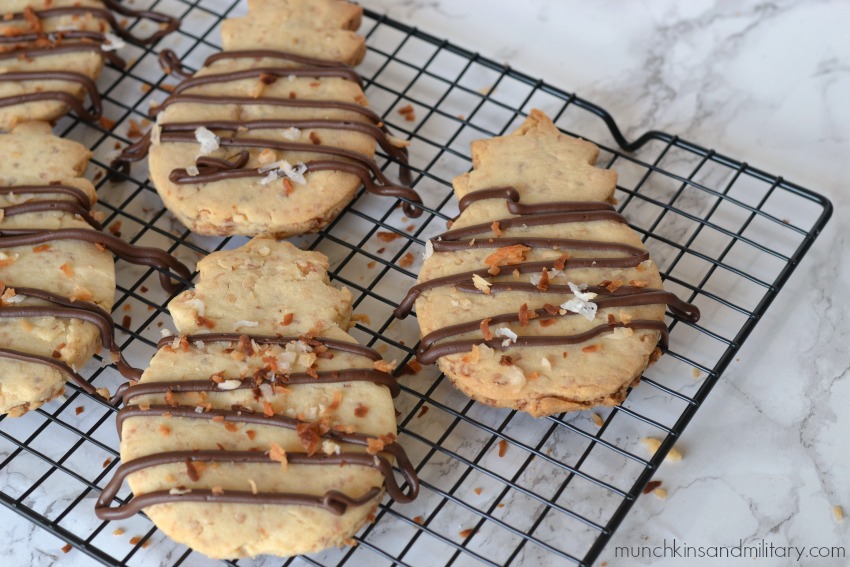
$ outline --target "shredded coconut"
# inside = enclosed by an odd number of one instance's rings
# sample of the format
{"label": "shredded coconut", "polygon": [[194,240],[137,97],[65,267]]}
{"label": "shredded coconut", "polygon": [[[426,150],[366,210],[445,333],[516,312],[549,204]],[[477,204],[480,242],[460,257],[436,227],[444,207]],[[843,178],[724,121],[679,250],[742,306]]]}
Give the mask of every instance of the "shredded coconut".
{"label": "shredded coconut", "polygon": [[267,176],[260,181],[261,185],[267,185],[279,179],[279,175],[277,170],[268,172]]}
{"label": "shredded coconut", "polygon": [[283,136],[290,140],[296,140],[300,137],[301,133],[300,129],[294,127],[290,127],[283,131]]}
{"label": "shredded coconut", "polygon": [[296,75],[294,74],[289,74],[287,78],[290,82],[295,80],[296,79]]}
{"label": "shredded coconut", "polygon": [[270,384],[264,382],[258,387],[261,393],[266,399],[271,399],[273,395],[273,390]]}
{"label": "shredded coconut", "polygon": [[160,332],[163,338],[171,336],[173,334],[172,331],[166,328],[162,328]]}
{"label": "shredded coconut", "polygon": [[199,175],[200,173],[199,168],[195,165],[193,165],[186,168],[186,171],[188,175],[194,177]]}
{"label": "shredded coconut", "polygon": [[432,241],[430,239],[426,241],[424,254],[423,255],[423,260],[426,260],[432,256],[434,252],[433,245]]}
{"label": "shredded coconut", "polygon": [[196,406],[194,411],[197,413],[201,414],[204,413],[204,407],[202,406]]}
{"label": "shredded coconut", "polygon": [[541,366],[545,368],[550,371],[552,370],[551,362],[550,362],[548,358],[544,357],[542,357],[541,362]]}
{"label": "shredded coconut", "polygon": [[101,50],[106,52],[113,51],[126,47],[125,41],[113,33],[108,32],[104,34],[105,43],[101,43]]}
{"label": "shredded coconut", "polygon": [[193,343],[195,347],[199,349],[203,349],[204,347],[205,346],[203,341],[197,340]]}
{"label": "shredded coconut", "polygon": [[338,444],[333,442],[334,441],[326,440],[322,442],[322,450],[325,454],[329,455],[334,454],[340,454],[342,448]]}
{"label": "shredded coconut", "polygon": [[503,327],[496,330],[494,333],[495,336],[506,337],[506,339],[501,343],[502,347],[506,347],[513,343],[517,343],[518,335],[508,328]]}
{"label": "shredded coconut", "polygon": [[241,380],[226,380],[216,385],[219,390],[233,390],[238,388],[241,384]]}
{"label": "shredded coconut", "polygon": [[169,494],[172,495],[182,495],[187,494],[192,492],[192,490],[190,489],[173,488],[169,490]]}
{"label": "shredded coconut", "polygon": [[207,128],[202,126],[195,130],[195,137],[201,146],[199,155],[201,156],[208,155],[219,149],[220,138]]}
{"label": "shredded coconut", "polygon": [[246,327],[258,327],[259,325],[260,324],[256,321],[240,320],[235,323],[235,328]]}
{"label": "shredded coconut", "polygon": [[560,305],[561,308],[581,315],[591,322],[595,318],[597,310],[597,305],[591,301],[598,294],[590,292],[584,292],[583,290],[587,289],[587,284],[583,284],[579,286],[571,282],[567,282],[575,297]]}
{"label": "shredded coconut", "polygon": [[27,296],[19,294],[17,294],[10,297],[7,297],[2,300],[7,304],[16,304],[21,302],[25,300]]}

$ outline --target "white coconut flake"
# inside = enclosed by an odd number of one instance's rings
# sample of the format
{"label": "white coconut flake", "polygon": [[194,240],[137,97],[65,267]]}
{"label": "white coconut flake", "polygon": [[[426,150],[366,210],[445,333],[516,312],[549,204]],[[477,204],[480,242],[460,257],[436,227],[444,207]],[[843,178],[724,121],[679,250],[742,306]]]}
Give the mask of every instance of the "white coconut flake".
{"label": "white coconut flake", "polygon": [[517,343],[518,335],[508,328],[503,327],[496,330],[494,333],[495,336],[506,337],[506,339],[501,343],[502,347],[506,347],[513,343]]}
{"label": "white coconut flake", "polygon": [[26,299],[26,295],[17,294],[15,295],[10,297],[4,298],[5,299],[3,301],[7,304],[15,304],[20,303]]}
{"label": "white coconut flake", "polygon": [[258,172],[261,173],[271,172],[272,171],[277,172],[285,163],[288,164],[285,160],[281,160],[276,162],[271,163],[258,168]]}
{"label": "white coconut flake", "polygon": [[204,407],[202,406],[196,406],[194,411],[199,414],[205,413],[204,412]]}
{"label": "white coconut flake", "polygon": [[273,395],[273,390],[270,384],[264,382],[258,387],[261,393],[266,399],[271,399]]}
{"label": "white coconut flake", "polygon": [[340,454],[342,448],[338,444],[333,442],[334,441],[326,440],[322,444],[322,451],[327,455],[336,454]]}
{"label": "white coconut flake", "polygon": [[195,138],[201,144],[199,156],[209,155],[220,148],[220,138],[207,128],[202,126],[195,130]]}
{"label": "white coconut flake", "polygon": [[560,305],[561,308],[578,314],[584,317],[590,322],[595,318],[597,311],[597,305],[591,301],[598,294],[590,292],[583,292],[587,288],[587,284],[577,285],[571,282],[567,282],[575,297]]}
{"label": "white coconut flake", "polygon": [[163,338],[171,336],[173,334],[172,331],[166,328],[164,328],[160,330],[161,335]]}
{"label": "white coconut flake", "polygon": [[284,161],[284,165],[280,168],[284,175],[292,181],[299,184],[306,184],[306,179],[303,174],[307,171],[307,165],[303,163],[297,163],[294,167]]}
{"label": "white coconut flake", "polygon": [[174,350],[179,349],[181,340],[179,336],[175,336],[174,340],[172,341],[171,348]]}
{"label": "white coconut flake", "polygon": [[283,131],[283,136],[290,140],[296,140],[300,138],[301,133],[300,129],[294,127],[290,127]]}
{"label": "white coconut flake", "polygon": [[432,256],[434,252],[432,240],[427,240],[425,245],[425,249],[423,255],[423,260],[426,260]]}
{"label": "white coconut flake", "polygon": [[238,388],[241,384],[241,380],[226,380],[216,385],[219,390],[233,390]]}
{"label": "white coconut flake", "polygon": [[243,327],[258,327],[259,325],[260,324],[256,321],[240,320],[235,323],[235,326],[237,329]]}
{"label": "white coconut flake", "polygon": [[200,299],[194,298],[186,301],[187,304],[191,305],[196,309],[197,315],[203,317],[205,314],[205,308],[203,303]]}
{"label": "white coconut flake", "polygon": [[259,182],[264,186],[268,185],[279,179],[279,175],[277,170],[275,170],[270,172]]}
{"label": "white coconut flake", "polygon": [[203,349],[204,347],[205,346],[203,341],[197,340],[193,343],[195,347],[199,349]]}
{"label": "white coconut flake", "polygon": [[113,51],[126,47],[126,43],[123,39],[112,33],[108,32],[103,34],[105,42],[101,44],[101,50],[106,52]]}
{"label": "white coconut flake", "polygon": [[551,372],[552,368],[551,363],[547,357],[542,357],[541,360],[541,366],[545,368]]}
{"label": "white coconut flake", "polygon": [[296,79],[296,75],[294,74],[289,74],[287,78],[290,82],[295,80]]}
{"label": "white coconut flake", "polygon": [[186,169],[187,174],[192,177],[198,176],[200,173],[199,168],[195,165],[191,165],[193,166],[188,166]]}
{"label": "white coconut flake", "polygon": [[169,494],[172,495],[182,495],[187,494],[192,492],[192,490],[187,488],[173,488],[169,490]]}

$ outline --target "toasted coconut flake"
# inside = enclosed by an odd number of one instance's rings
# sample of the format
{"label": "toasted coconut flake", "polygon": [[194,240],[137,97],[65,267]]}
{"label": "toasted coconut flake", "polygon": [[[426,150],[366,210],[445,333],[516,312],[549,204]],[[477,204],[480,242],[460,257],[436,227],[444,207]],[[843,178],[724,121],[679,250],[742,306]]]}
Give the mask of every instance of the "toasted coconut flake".
{"label": "toasted coconut flake", "polygon": [[497,238],[502,236],[503,233],[500,227],[500,225],[499,221],[493,221],[491,225],[491,229],[494,233]]}
{"label": "toasted coconut flake", "polygon": [[632,322],[632,317],[628,312],[621,310],[620,310],[618,314],[620,321],[624,323],[624,324],[628,324]]}
{"label": "toasted coconut flake", "polygon": [[511,344],[516,343],[518,335],[510,329],[506,327],[504,327],[496,330],[494,334],[500,337],[505,337],[505,340],[501,344],[502,347],[507,347]]}
{"label": "toasted coconut flake", "polygon": [[642,280],[631,280],[629,283],[631,286],[639,288],[644,288],[648,287],[649,283],[648,281]]}
{"label": "toasted coconut flake", "polygon": [[480,327],[484,340],[488,341],[493,339],[493,334],[489,328],[489,324],[492,319],[490,318],[486,318],[480,322]]}
{"label": "toasted coconut flake", "polygon": [[480,361],[480,351],[478,345],[473,345],[473,346],[470,352],[462,357],[462,361],[466,363],[470,363],[474,364]]}
{"label": "toasted coconut flake", "polygon": [[219,149],[220,145],[220,138],[210,130],[208,128],[201,126],[195,130],[194,134],[197,141],[200,145],[199,156],[204,156],[209,155]]}
{"label": "toasted coconut flake", "polygon": [[492,284],[484,278],[476,274],[473,274],[472,279],[473,284],[475,288],[487,295],[491,294],[490,289]]}
{"label": "toasted coconut flake", "polygon": [[562,309],[579,314],[591,321],[595,318],[597,311],[597,305],[591,301],[598,295],[596,293],[582,291],[588,287],[585,283],[579,286],[571,282],[567,282],[575,297],[560,305]]}
{"label": "toasted coconut flake", "polygon": [[568,253],[563,253],[555,260],[553,265],[556,271],[562,271],[565,269],[567,261],[570,257]]}
{"label": "toasted coconut flake", "polygon": [[373,364],[373,368],[381,372],[390,373],[395,369],[397,363],[394,359],[391,363],[382,359],[374,362]]}
{"label": "toasted coconut flake", "polygon": [[286,452],[281,446],[275,443],[270,444],[269,456],[271,460],[276,461],[281,463],[281,467],[285,470],[288,466],[288,462]]}
{"label": "toasted coconut flake", "polygon": [[497,276],[500,272],[499,266],[522,264],[525,258],[525,254],[531,250],[530,247],[520,244],[516,244],[510,246],[502,247],[497,249],[485,259],[485,265],[490,266],[489,273]]}

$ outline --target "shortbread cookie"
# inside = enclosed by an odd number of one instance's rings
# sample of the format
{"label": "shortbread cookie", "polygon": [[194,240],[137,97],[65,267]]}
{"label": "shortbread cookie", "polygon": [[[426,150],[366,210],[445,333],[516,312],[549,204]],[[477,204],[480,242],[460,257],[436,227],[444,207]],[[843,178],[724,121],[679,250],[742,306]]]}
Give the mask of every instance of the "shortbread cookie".
{"label": "shortbread cookie", "polygon": [[[361,8],[342,1],[281,0],[270,2],[250,2],[250,15],[223,22],[223,52],[208,58],[202,69],[193,75],[180,68],[175,56],[167,51],[162,58],[168,71],[185,79],[153,113],[158,117],[150,135],[125,151],[120,161],[127,163],[140,159],[150,150],[150,175],[166,207],[193,232],[210,235],[271,235],[283,237],[315,231],[327,225],[354,197],[361,184],[374,193],[406,198],[405,211],[409,217],[421,214],[410,202],[422,202],[413,190],[392,183],[374,161],[376,141],[386,153],[404,165],[407,161],[405,143],[390,137],[379,116],[368,109],[359,76],[343,62],[356,63],[362,57],[363,39],[352,31],[359,25]],[[410,183],[409,171],[403,167],[402,183]]]}
{"label": "shortbread cookie", "polygon": [[[9,0],[2,4],[3,16],[0,20],[0,130],[7,130],[24,121],[50,121],[58,118],[71,109],[83,120],[94,121],[101,117],[102,106],[95,82],[106,60],[120,69],[126,64],[116,53],[125,40],[141,45],[151,44],[179,27],[179,20],[156,12],[132,10],[112,0]],[[112,10],[124,16],[148,19],[163,25],[145,39],[134,36],[118,22]]]}
{"label": "shortbread cookie", "polygon": [[111,251],[128,260],[173,270],[184,280],[192,276],[185,267],[162,251],[132,246],[99,231],[101,227],[91,209],[96,199],[94,187],[82,176],[91,153],[80,144],[53,136],[48,124],[34,122],[21,125],[0,137],[0,256],[0,414],[20,415],[63,393],[66,378],[93,395],[96,390],[75,372],[103,347],[111,351],[112,359],[126,376],[138,378],[137,372],[125,363],[114,340],[114,325],[109,314],[115,295],[115,271]]}
{"label": "shortbread cookie", "polygon": [[609,203],[616,185],[616,172],[594,167],[599,150],[593,144],[564,135],[542,112],[535,110],[514,134],[472,143],[473,170],[453,180],[461,212],[449,231],[431,239],[419,279],[395,313],[406,317],[415,302],[422,338],[417,357],[421,363],[434,363],[467,395],[489,405],[518,409],[537,416],[619,403],[657,353],[656,344],[666,344],[665,305],[675,314],[696,322],[699,311],[663,289],[660,275],[639,237]]}
{"label": "shortbread cookie", "polygon": [[[392,397],[399,388],[378,353],[360,345],[347,333],[351,311],[351,293],[328,285],[328,258],[316,252],[304,252],[287,243],[258,237],[239,249],[214,253],[199,262],[200,280],[194,290],[184,292],[169,304],[179,336],[165,339],[138,384],[123,392],[125,406],[118,415],[122,463],[98,500],[96,512],[103,520],[123,519],[143,510],[169,537],[213,558],[231,558],[270,554],[285,556],[312,552],[346,543],[365,524],[386,490],[396,501],[409,502],[419,492],[415,472],[398,443]],[[135,496],[128,503],[110,508],[125,478]],[[408,486],[403,491],[393,473],[391,462],[397,460]]]}

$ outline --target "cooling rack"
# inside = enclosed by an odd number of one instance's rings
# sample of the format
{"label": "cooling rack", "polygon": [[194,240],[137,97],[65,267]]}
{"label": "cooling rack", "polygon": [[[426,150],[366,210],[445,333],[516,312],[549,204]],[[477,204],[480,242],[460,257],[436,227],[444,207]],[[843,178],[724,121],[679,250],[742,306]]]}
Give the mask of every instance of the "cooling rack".
{"label": "cooling rack", "polygon": [[[800,186],[674,136],[652,131],[629,143],[608,113],[590,102],[385,16],[366,11],[362,32],[367,36],[368,54],[360,69],[371,104],[397,136],[409,138],[416,185],[428,209],[419,219],[405,218],[397,201],[363,193],[323,232],[295,239],[296,244],[321,251],[330,257],[333,280],[354,292],[357,325],[351,333],[399,364],[403,392],[396,400],[400,438],[420,474],[423,489],[416,503],[401,506],[386,497],[374,522],[359,533],[357,546],[289,560],[266,557],[229,563],[242,566],[301,565],[591,565],[719,378],[829,219],[832,209],[828,200]],[[426,239],[445,230],[445,222],[458,213],[450,188],[451,178],[470,168],[469,141],[512,131],[531,108],[542,108],[565,132],[594,141],[602,148],[599,165],[618,171],[617,206],[648,245],[669,290],[699,306],[703,317],[697,325],[669,316],[670,348],[620,407],[534,419],[517,412],[480,406],[459,395],[435,369],[411,363],[418,336],[415,318],[398,322],[390,314],[417,276]],[[121,522],[101,522],[93,514],[94,501],[118,462],[114,410],[70,386],[68,395],[18,419],[0,419],[0,503],[68,543],[83,563],[115,565],[215,565],[213,561],[169,540],[142,515]],[[150,49],[128,46],[123,54],[132,64],[124,71],[107,68],[101,78],[106,120],[92,127],[71,116],[61,120],[55,131],[86,144],[95,152],[89,176],[96,181],[108,229],[135,243],[165,248],[189,264],[212,251],[241,245],[245,238],[205,238],[190,234],[163,210],[142,163],[115,182],[106,181],[109,161],[143,129],[149,104],[167,97],[169,81],[156,64],[156,51],[169,47],[194,68],[219,48],[218,22],[246,10],[238,0],[156,0],[137,3],[182,17],[182,29]],[[145,367],[169,318],[164,306],[170,298],[156,285],[156,272],[118,262],[118,296],[113,312],[129,362]],[[116,372],[97,358],[83,372],[96,386],[114,389],[121,382]],[[662,441],[651,455],[639,441],[648,436]],[[379,154],[382,166],[394,175],[396,166]]]}

